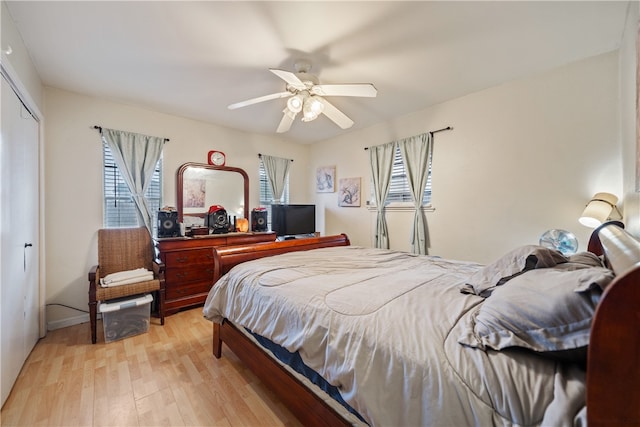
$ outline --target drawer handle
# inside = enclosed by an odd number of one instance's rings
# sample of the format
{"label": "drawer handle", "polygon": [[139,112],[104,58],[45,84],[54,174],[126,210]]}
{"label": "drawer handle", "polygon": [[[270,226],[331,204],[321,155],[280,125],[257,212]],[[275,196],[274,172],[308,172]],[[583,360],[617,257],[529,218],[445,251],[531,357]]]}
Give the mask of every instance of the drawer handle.
{"label": "drawer handle", "polygon": [[177,257],[176,260],[177,262],[182,263],[187,262],[189,258],[188,256],[184,256],[180,257]]}
{"label": "drawer handle", "polygon": [[180,272],[175,275],[179,278],[185,278],[189,276],[189,273],[187,272]]}

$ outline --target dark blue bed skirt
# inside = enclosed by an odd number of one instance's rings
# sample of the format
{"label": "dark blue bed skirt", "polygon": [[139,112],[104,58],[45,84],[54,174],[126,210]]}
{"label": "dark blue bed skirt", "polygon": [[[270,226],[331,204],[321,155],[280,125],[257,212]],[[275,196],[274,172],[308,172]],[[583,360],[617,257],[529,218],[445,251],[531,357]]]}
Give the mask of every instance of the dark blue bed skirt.
{"label": "dark blue bed skirt", "polygon": [[298,352],[293,353],[266,338],[254,333],[250,330],[246,329],[258,342],[261,346],[269,350],[283,363],[287,365],[308,379],[314,384],[320,388],[349,411],[356,416],[363,422],[366,422],[357,411],[344,401],[338,390],[338,388],[330,384],[318,373],[304,364]]}

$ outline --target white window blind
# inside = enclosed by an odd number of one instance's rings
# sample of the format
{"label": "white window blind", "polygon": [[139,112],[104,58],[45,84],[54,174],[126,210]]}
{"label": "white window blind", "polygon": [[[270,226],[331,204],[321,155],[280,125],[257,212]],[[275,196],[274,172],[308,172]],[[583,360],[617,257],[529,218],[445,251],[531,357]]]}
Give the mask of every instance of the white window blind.
{"label": "white window blind", "polygon": [[[273,202],[273,196],[262,161],[260,161],[259,174],[260,196],[260,205],[266,208],[268,213],[268,222],[269,228],[271,223],[271,205]],[[289,204],[289,176],[287,176],[283,193],[283,200],[280,202],[284,204]]]}
{"label": "white window blind", "polygon": [[[396,203],[409,203],[413,204],[413,200],[408,181],[407,174],[400,149],[397,145],[395,150],[390,187],[389,193],[385,205]],[[432,159],[430,154],[428,169],[428,175],[426,184],[423,195],[422,206],[429,206],[431,203],[431,196],[432,192],[431,185],[431,173]],[[375,200],[373,193],[373,185],[371,185],[371,201]]]}
{"label": "white window blind", "polygon": [[[104,200],[104,218],[103,222],[105,228],[133,227],[139,226],[135,203],[129,189],[122,176],[116,164],[108,145],[103,142],[103,150],[104,178],[103,182]],[[162,186],[161,180],[162,172],[162,157],[158,162],[152,178],[152,182],[145,195],[150,207],[152,215],[152,224],[157,224],[157,212],[160,208],[161,204]]]}

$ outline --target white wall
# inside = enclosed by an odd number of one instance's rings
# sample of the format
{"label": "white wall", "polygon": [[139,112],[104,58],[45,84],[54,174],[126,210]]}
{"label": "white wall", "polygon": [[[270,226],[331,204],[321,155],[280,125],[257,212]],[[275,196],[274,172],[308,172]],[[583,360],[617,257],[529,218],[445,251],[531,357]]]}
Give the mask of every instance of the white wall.
{"label": "white wall", "polygon": [[[45,92],[45,108],[48,124],[46,131],[46,175],[47,299],[47,303],[60,303],[87,310],[88,286],[87,275],[90,267],[97,262],[97,230],[102,227],[103,216],[102,171],[102,151],[99,132],[93,129],[94,125],[169,138],[164,150],[164,204],[176,206],[176,172],[180,165],[187,162],[206,162],[208,151],[214,149],[223,150],[227,155],[227,165],[243,168],[250,177],[250,209],[258,206],[259,194],[258,181],[259,153],[285,157],[294,159],[290,177],[291,192],[304,201],[309,199],[306,186],[309,147],[284,141],[274,137],[249,134],[205,123],[128,106],[48,87]],[[50,329],[85,320],[86,315],[61,307],[48,307],[47,316]]]}
{"label": "white wall", "polygon": [[19,76],[19,82],[23,87],[25,92],[20,95],[29,97],[35,107],[42,111],[43,110],[42,99],[42,94],[43,90],[40,78],[32,62],[28,52],[3,0],[0,9],[0,17],[1,21],[0,32],[0,48],[3,52],[11,48],[12,52],[8,55],[2,54],[3,65],[10,68],[16,75],[11,77]]}
{"label": "white wall", "polygon": [[640,123],[637,119],[636,100],[637,86],[637,45],[638,23],[640,14],[638,2],[631,2],[625,25],[624,34],[620,50],[620,102],[621,108],[620,125],[622,148],[623,174],[624,187],[623,191],[624,199],[624,207],[623,212],[626,228],[634,234],[640,236],[640,193],[636,190],[640,189],[640,181],[636,182],[636,174],[639,163],[637,142],[638,138],[637,127]]}
{"label": "white wall", "polygon": [[[366,147],[385,143],[396,139],[450,126],[454,129],[435,134],[433,173],[433,211],[426,214],[431,240],[430,253],[449,258],[489,262],[518,245],[536,243],[543,232],[551,228],[563,228],[576,234],[584,250],[591,230],[577,223],[577,218],[592,195],[600,190],[622,195],[621,151],[618,127],[618,53],[614,52],[566,66],[546,73],[485,90],[405,116],[400,119],[313,145],[311,151],[310,192],[316,167],[336,165],[336,180],[346,177],[362,177],[364,195],[368,195],[370,176]],[[353,244],[371,245],[375,215],[366,208],[342,208],[337,206],[337,194],[319,193],[316,197],[326,234],[347,232]],[[410,251],[411,212],[390,212],[387,216],[389,223],[391,248]]]}

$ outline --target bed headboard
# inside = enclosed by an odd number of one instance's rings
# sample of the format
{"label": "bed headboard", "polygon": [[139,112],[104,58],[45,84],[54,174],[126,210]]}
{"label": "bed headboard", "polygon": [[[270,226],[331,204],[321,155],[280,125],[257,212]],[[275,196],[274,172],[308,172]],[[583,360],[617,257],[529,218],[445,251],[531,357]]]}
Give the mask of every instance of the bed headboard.
{"label": "bed headboard", "polygon": [[589,244],[589,250],[605,257],[606,262],[617,276],[606,289],[597,307],[592,325],[587,366],[587,415],[589,427],[598,426],[606,426],[640,425],[640,241],[623,229],[622,223],[612,222],[603,225],[594,231]]}

